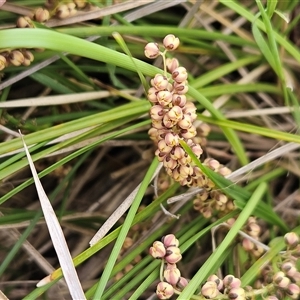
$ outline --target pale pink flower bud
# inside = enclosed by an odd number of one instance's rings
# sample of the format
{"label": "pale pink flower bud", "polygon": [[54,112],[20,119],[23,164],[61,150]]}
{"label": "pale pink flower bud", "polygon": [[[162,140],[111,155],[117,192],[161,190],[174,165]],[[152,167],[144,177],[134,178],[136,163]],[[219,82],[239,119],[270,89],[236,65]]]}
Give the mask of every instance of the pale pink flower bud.
{"label": "pale pink flower bud", "polygon": [[150,87],[148,91],[147,96],[148,100],[153,103],[157,103],[158,102],[157,98],[158,90],[154,87]]}
{"label": "pale pink flower bud", "polygon": [[187,102],[186,96],[185,95],[173,94],[172,97],[172,104],[175,105],[179,106],[183,109]]}
{"label": "pale pink flower bud", "polygon": [[183,290],[188,284],[188,280],[186,278],[182,277],[180,277],[180,279],[176,286],[181,290]]}
{"label": "pale pink flower bud", "polygon": [[216,282],[212,281],[208,281],[202,286],[201,291],[202,295],[207,298],[210,299],[212,299],[218,296],[220,292],[219,291],[217,287],[217,286]]}
{"label": "pale pink flower bud", "polygon": [[196,108],[195,104],[193,102],[189,101],[188,100],[184,108],[184,113],[187,113],[196,112],[197,109]]}
{"label": "pale pink flower bud", "polygon": [[[179,159],[179,163],[182,165],[186,165],[191,163],[192,161],[191,157],[186,153],[185,154],[182,158]],[[192,174],[191,175],[192,177]]]}
{"label": "pale pink flower bud", "polygon": [[188,74],[186,68],[183,67],[179,67],[175,69],[172,73],[172,77],[175,81],[179,83],[184,82],[187,80],[188,76]]}
{"label": "pale pink flower bud", "polygon": [[159,141],[157,145],[157,146],[160,151],[161,152],[166,153],[168,153],[172,150],[172,146],[167,145],[166,141],[163,139]]}
{"label": "pale pink flower bud", "polygon": [[202,214],[204,218],[208,219],[212,217],[213,211],[213,210],[209,205],[208,207],[204,207],[201,211]]}
{"label": "pale pink flower bud", "polygon": [[189,129],[182,129],[180,132],[182,137],[186,139],[190,139],[196,136],[197,133],[196,130],[195,126],[192,125]]}
{"label": "pale pink flower bud", "polygon": [[151,80],[151,85],[157,89],[158,91],[162,91],[166,89],[167,88],[169,84],[168,79],[164,76],[160,74],[156,74],[154,78],[152,79]]}
{"label": "pale pink flower bud", "polygon": [[182,119],[183,117],[182,109],[178,106],[174,106],[169,110],[168,114],[167,112],[169,118],[172,120],[176,121],[176,123]]}
{"label": "pale pink flower bud", "polygon": [[164,111],[162,106],[158,105],[155,105],[151,107],[150,111],[150,115],[152,119],[157,120],[162,120],[164,115]]}
{"label": "pale pink flower bud", "polygon": [[171,246],[179,247],[177,246],[179,246],[179,242],[177,238],[176,238],[174,234],[169,234],[165,236],[162,239],[162,241],[165,247],[167,248]]}
{"label": "pale pink flower bud", "polygon": [[242,246],[245,250],[249,252],[253,250],[255,247],[254,243],[248,239],[247,240],[246,238],[242,240]]}
{"label": "pale pink flower bud", "polygon": [[208,159],[205,159],[203,164],[210,168],[210,169],[214,171],[218,169],[220,165],[220,164],[217,160],[210,158],[206,158]]}
{"label": "pale pink flower bud", "polygon": [[170,154],[170,155],[173,159],[178,160],[184,157],[185,155],[185,151],[179,146],[174,147],[171,151]]}
{"label": "pale pink flower bud", "polygon": [[177,121],[175,120],[170,119],[169,115],[167,114],[166,113],[163,119],[163,125],[168,128],[171,128],[176,125]]}
{"label": "pale pink flower bud", "polygon": [[288,232],[290,233],[285,234],[284,238],[286,245],[290,248],[288,249],[292,249],[296,248],[296,247],[299,243],[299,237],[297,233],[293,232]]}
{"label": "pale pink flower bud", "polygon": [[232,173],[232,171],[228,168],[224,166],[221,166],[217,171],[220,175],[224,176],[224,177]]}
{"label": "pale pink flower bud", "polygon": [[220,279],[214,274],[210,276],[209,276],[207,280],[207,282],[212,281],[216,283],[217,285],[218,290],[220,291],[223,287],[223,281]]}
{"label": "pale pink flower bud", "polygon": [[152,127],[153,127],[159,130],[162,129],[166,128],[164,126],[164,125],[161,120],[156,120],[152,119],[151,122],[152,123]]}
{"label": "pale pink flower bud", "polygon": [[163,259],[166,254],[166,250],[163,243],[159,241],[155,241],[152,247],[150,247],[149,252],[149,253],[153,258],[158,259]]}
{"label": "pale pink flower bud", "polygon": [[163,162],[167,154],[168,153],[160,152],[160,151],[158,148],[155,152],[155,154],[160,162]]}
{"label": "pale pink flower bud", "polygon": [[157,141],[159,137],[158,130],[155,128],[151,127],[148,131],[148,134],[151,140],[156,141]]}
{"label": "pale pink flower bud", "polygon": [[176,168],[178,164],[176,160],[172,159],[168,154],[164,159],[163,164],[165,168],[167,168],[172,169],[172,170]]}
{"label": "pale pink flower bud", "polygon": [[158,298],[161,299],[167,299],[171,298],[174,293],[174,288],[169,283],[165,282],[160,282],[157,286],[156,293]]}
{"label": "pale pink flower bud", "polygon": [[192,167],[188,165],[180,165],[178,170],[181,175],[185,177],[193,174],[193,167]]}
{"label": "pale pink flower bud", "polygon": [[179,63],[177,59],[175,58],[168,58],[166,60],[166,64],[168,70],[170,70],[168,71],[172,73],[175,69],[179,67]]}
{"label": "pale pink flower bud", "polygon": [[273,279],[274,283],[278,284],[279,283],[286,277],[284,273],[285,272],[280,271],[278,272],[277,272],[273,275]]}
{"label": "pale pink flower bud", "polygon": [[172,101],[172,93],[168,91],[159,91],[156,96],[157,96],[157,101],[158,101],[160,105],[164,106],[168,106]]}
{"label": "pale pink flower bud", "polygon": [[288,261],[286,262],[281,265],[281,269],[287,276],[292,277],[297,273],[297,268],[296,268],[294,263],[290,261]]}
{"label": "pale pink flower bud", "polygon": [[165,48],[169,51],[173,51],[174,50],[178,47],[180,43],[179,38],[176,37],[172,34],[168,34],[163,40],[163,44]]}
{"label": "pale pink flower bud", "polygon": [[179,82],[174,82],[173,87],[174,87],[174,91],[178,94],[183,95],[181,94],[186,94],[188,91],[188,82],[186,81],[185,81],[178,83]]}
{"label": "pale pink flower bud", "polygon": [[193,122],[193,120],[190,115],[184,114],[182,120],[181,119],[178,123],[178,126],[183,129],[188,129],[192,126]]}
{"label": "pale pink flower bud", "polygon": [[173,286],[176,286],[180,280],[181,275],[180,271],[176,266],[176,264],[168,264],[166,270],[164,270],[164,276],[165,280]]}
{"label": "pale pink flower bud", "polygon": [[165,135],[164,139],[167,145],[172,147],[175,146],[179,145],[179,136],[176,134],[174,134],[170,132]]}
{"label": "pale pink flower bud", "polygon": [[258,237],[260,233],[261,229],[259,225],[255,223],[252,223],[247,226],[247,230],[248,234],[252,236],[253,237]]}
{"label": "pale pink flower bud", "polygon": [[152,42],[147,44],[146,45],[144,49],[144,53],[147,58],[153,59],[159,56],[160,54],[160,52],[159,47],[157,43]]}
{"label": "pale pink flower bud", "polygon": [[205,137],[208,136],[209,132],[210,134],[211,128],[207,123],[201,123],[198,128],[198,130],[201,135],[201,136]]}
{"label": "pale pink flower bud", "polygon": [[246,299],[245,292],[245,290],[243,288],[239,287],[237,288],[233,288],[229,291],[228,295],[229,299],[239,300]]}
{"label": "pale pink flower bud", "polygon": [[197,157],[197,158],[201,158],[200,157],[203,152],[203,151],[200,145],[198,144],[195,145],[191,147],[191,148],[193,152]]}
{"label": "pale pink flower bud", "polygon": [[287,287],[286,294],[292,299],[300,299],[298,298],[300,294],[300,289],[299,285],[295,284],[296,283],[291,283],[290,285],[289,283],[288,289]]}
{"label": "pale pink flower bud", "polygon": [[240,279],[237,278],[232,275],[228,274],[230,275],[225,276],[223,280],[224,286],[228,288],[239,288],[241,285],[241,283]]}
{"label": "pale pink flower bud", "polygon": [[181,260],[182,256],[178,247],[174,246],[171,246],[167,248],[166,253],[165,259],[167,263],[174,264]]}

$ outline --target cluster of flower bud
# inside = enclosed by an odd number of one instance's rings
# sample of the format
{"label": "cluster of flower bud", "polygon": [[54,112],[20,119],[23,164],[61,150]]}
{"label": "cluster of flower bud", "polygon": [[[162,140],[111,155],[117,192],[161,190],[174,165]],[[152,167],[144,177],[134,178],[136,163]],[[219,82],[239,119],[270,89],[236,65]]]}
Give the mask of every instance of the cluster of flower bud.
{"label": "cluster of flower bud", "polygon": [[[257,219],[254,217],[249,217],[247,221],[247,223],[244,228],[244,232],[245,232],[255,240],[259,240],[261,229],[260,225],[257,223]],[[255,257],[259,257],[264,253],[264,249],[256,244],[256,243],[246,238],[243,238],[242,243],[243,248],[248,252],[255,256]]]}
{"label": "cluster of flower bud", "polygon": [[30,16],[25,16],[19,17],[16,24],[18,28],[34,28],[33,20],[40,23],[44,23],[48,21],[52,17],[56,17],[60,19],[64,19],[65,18],[70,17],[76,14],[78,9],[82,9],[86,8],[88,4],[87,0],[74,0],[67,3],[65,1],[49,0],[45,3],[46,8],[40,7],[34,10]]}
{"label": "cluster of flower bud", "polygon": [[29,66],[34,59],[33,55],[29,50],[25,49],[21,49],[17,50],[18,49],[15,50],[2,52],[0,55],[0,71],[9,66],[21,66],[21,65],[25,66]]}
{"label": "cluster of flower bud", "polygon": [[[203,184],[206,188],[201,191],[196,197],[193,201],[193,205],[195,210],[199,211],[205,218],[210,218],[215,210],[223,214],[225,214],[235,209],[235,206],[231,198],[230,199],[223,193],[219,190],[214,189],[214,185],[207,177],[203,177]],[[216,159],[208,158],[203,161],[203,165],[206,166],[215,172],[223,176],[229,175],[231,172],[231,170],[218,162]]]}
{"label": "cluster of flower bud", "polygon": [[219,278],[215,275],[211,275],[203,285],[201,289],[201,295],[208,299],[213,299],[219,296],[220,295],[226,295],[230,299],[239,300],[246,299],[245,293],[245,289],[241,287],[241,281],[240,279],[233,276],[234,275],[229,275],[225,276],[223,280]]}
{"label": "cluster of flower bud", "polygon": [[152,246],[149,250],[149,254],[156,259],[162,259],[164,264],[163,274],[162,275],[163,281],[159,282],[157,286],[156,292],[158,299],[168,299],[177,291],[181,291],[188,283],[187,279],[181,276],[181,273],[176,264],[181,260],[182,256],[180,252],[178,239],[172,234],[167,234],[169,235],[164,236],[161,241],[155,241]]}
{"label": "cluster of flower bud", "polygon": [[[185,95],[188,90],[188,86],[187,82],[188,74],[184,67],[179,66],[178,60],[173,58],[165,60],[165,64],[171,74],[171,79],[167,75],[157,74],[151,81],[151,86],[147,94],[149,101],[154,105],[151,107],[150,114],[152,123],[152,127],[149,131],[150,138],[157,143],[157,149],[155,153],[159,161],[163,162],[167,174],[182,185],[195,186],[199,186],[203,187],[203,183],[212,184],[201,171],[198,167],[194,165],[191,158],[185,151],[180,144],[180,140],[185,141],[199,159],[203,151],[200,144],[194,142],[197,132],[193,124],[197,117],[196,108],[193,102],[188,101]],[[149,58],[154,58],[161,54],[163,57],[165,52],[175,50],[179,44],[179,39],[170,34],[164,38],[163,43],[165,51],[160,52],[158,44],[154,43],[150,43],[145,46],[145,55]]]}
{"label": "cluster of flower bud", "polygon": [[256,288],[261,288],[267,285],[269,286],[271,285],[274,287],[270,291],[271,295],[267,299],[273,300],[286,299],[299,299],[300,295],[300,272],[298,267],[300,260],[300,249],[299,236],[294,232],[288,232],[284,237],[287,248],[285,252],[280,254],[280,257],[276,257],[276,264],[269,264],[265,266],[261,273],[259,280],[257,280],[255,284]]}

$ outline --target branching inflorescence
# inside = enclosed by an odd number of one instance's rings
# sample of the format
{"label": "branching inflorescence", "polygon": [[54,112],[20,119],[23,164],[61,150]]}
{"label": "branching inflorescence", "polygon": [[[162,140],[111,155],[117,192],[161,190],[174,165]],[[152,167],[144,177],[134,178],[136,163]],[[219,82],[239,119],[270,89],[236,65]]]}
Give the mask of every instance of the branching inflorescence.
{"label": "branching inflorescence", "polygon": [[[153,104],[150,111],[152,126],[149,131],[150,138],[154,141],[157,146],[155,153],[159,161],[163,163],[167,174],[174,180],[185,186],[202,188],[193,203],[195,208],[206,218],[210,218],[215,210],[221,213],[227,213],[235,208],[233,201],[216,188],[214,184],[200,169],[181,145],[180,141],[184,141],[191,149],[199,160],[203,152],[202,146],[209,131],[208,125],[202,124],[199,136],[193,121],[197,119],[196,108],[193,102],[187,100],[186,94],[188,90],[187,80],[188,76],[187,70],[179,64],[178,60],[174,58],[166,58],[166,52],[175,50],[179,45],[179,39],[170,33],[163,39],[163,52],[157,43],[148,43],[145,47],[145,56],[152,59],[162,56],[164,64],[164,74],[157,74],[151,80],[151,86],[148,91],[148,99]],[[300,256],[300,249],[299,238],[294,232],[286,234],[285,238],[287,249],[284,254],[279,254],[276,258],[277,264],[271,263],[261,270],[263,279],[257,281],[255,287],[242,287],[241,280],[232,275],[227,275],[222,279],[212,274],[200,287],[194,299],[253,299],[258,295],[264,299],[274,300],[279,299],[298,299],[300,292],[300,274],[296,266]],[[179,294],[189,282],[182,275],[176,264],[180,261],[182,257],[179,247],[179,242],[173,234],[169,234],[160,241],[155,241],[149,251],[151,256],[162,261],[160,275],[160,281],[157,286],[156,293],[159,299],[169,299],[174,293]],[[263,247],[259,240],[261,229],[255,218],[250,216],[244,230],[244,237],[241,243],[244,250],[254,259],[261,256],[268,247]],[[215,159],[207,158],[201,163],[223,176],[230,174],[230,170]],[[235,219],[229,219],[228,224],[235,221]]]}

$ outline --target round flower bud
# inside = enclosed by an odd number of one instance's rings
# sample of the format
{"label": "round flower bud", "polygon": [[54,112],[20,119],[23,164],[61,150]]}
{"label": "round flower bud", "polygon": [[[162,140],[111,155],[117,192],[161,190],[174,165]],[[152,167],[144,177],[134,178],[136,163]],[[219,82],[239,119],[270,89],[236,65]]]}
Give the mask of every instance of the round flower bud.
{"label": "round flower bud", "polygon": [[281,270],[288,276],[292,277],[297,273],[297,269],[294,263],[290,261],[288,261],[284,263],[281,266]]}
{"label": "round flower bud", "polygon": [[85,7],[87,5],[87,1],[85,0],[73,0],[73,1],[77,7],[81,9]]}
{"label": "round flower bud", "polygon": [[168,70],[170,70],[168,71],[172,73],[175,69],[179,67],[179,63],[177,59],[175,58],[168,58],[166,60],[166,64]]}
{"label": "round flower bud", "polygon": [[167,248],[171,246],[177,247],[179,246],[179,242],[177,238],[176,238],[174,234],[169,234],[165,236],[162,239],[162,241],[165,247]]}
{"label": "round flower bud", "polygon": [[176,37],[172,34],[168,34],[163,40],[163,44],[165,48],[169,51],[173,51],[174,50],[178,47],[180,43],[179,38]]}
{"label": "round flower bud", "polygon": [[192,124],[193,124],[193,120],[190,115],[184,114],[182,118],[178,123],[178,126],[183,129],[187,129],[191,128]]}
{"label": "round flower bud", "polygon": [[181,136],[186,139],[190,139],[196,136],[197,132],[195,126],[192,125],[190,128],[186,129],[182,129],[180,132]]}
{"label": "round flower bud", "polygon": [[238,299],[242,300],[246,299],[245,294],[245,290],[243,288],[237,287],[238,288],[233,288],[229,291],[228,296],[229,299],[240,300]]}
{"label": "round flower bud", "polygon": [[157,286],[156,293],[158,298],[161,299],[169,299],[174,293],[174,288],[169,283],[165,282],[160,282]]}
{"label": "round flower bud", "polygon": [[172,147],[174,146],[178,146],[179,144],[179,136],[176,134],[174,134],[170,132],[169,132],[165,135],[164,139],[167,145]]}
{"label": "round flower bud", "polygon": [[254,237],[258,237],[260,233],[261,229],[259,225],[256,223],[252,223],[247,226],[247,231],[250,236]]}
{"label": "round flower bud", "polygon": [[164,271],[164,276],[165,280],[173,286],[176,286],[180,280],[181,275],[180,271],[176,266],[176,264],[168,264],[166,269]]}
{"label": "round flower bud", "polygon": [[169,153],[172,149],[172,146],[168,145],[164,139],[163,139],[159,141],[157,146],[160,151],[161,152],[165,153]]}
{"label": "round flower bud", "polygon": [[211,282],[212,281],[216,283],[217,285],[217,287],[219,291],[223,289],[223,281],[215,275],[212,275],[208,277],[207,282]]}
{"label": "round flower bud", "polygon": [[24,50],[23,52],[22,50],[23,57],[24,55],[24,60],[22,64],[22,65],[27,66],[29,66],[34,59],[34,58],[33,54],[29,51],[28,50]]}
{"label": "round flower bud", "polygon": [[218,296],[220,292],[219,291],[217,285],[215,281],[208,281],[202,286],[201,291],[202,294],[205,298],[212,299]]}
{"label": "round flower bud", "polygon": [[253,250],[255,247],[254,243],[248,239],[247,240],[246,238],[242,240],[242,246],[245,250],[249,252]]}
{"label": "round flower bud", "polygon": [[69,17],[70,13],[69,12],[68,6],[64,4],[63,4],[59,6],[56,11],[56,16],[61,19],[63,19],[67,17]]}
{"label": "round flower bud", "polygon": [[170,119],[169,115],[167,114],[165,114],[163,120],[163,125],[167,128],[171,128],[176,125],[177,121],[175,120]]}
{"label": "round flower bud", "polygon": [[169,105],[172,101],[172,93],[168,91],[160,91],[156,94],[157,100],[158,101],[160,105],[164,106],[164,107]]}
{"label": "round flower bud", "polygon": [[214,171],[217,170],[218,170],[218,169],[220,165],[220,164],[217,160],[210,158],[208,158],[204,160],[203,164],[210,168],[210,169]]}
{"label": "round flower bud", "polygon": [[188,280],[186,278],[182,277],[180,277],[180,279],[176,286],[178,288],[181,290],[183,290],[188,284]]}
{"label": "round flower bud", "polygon": [[176,121],[176,123],[180,121],[181,119],[182,121],[183,116],[182,109],[178,106],[173,106],[169,111],[167,114],[168,114],[168,117],[172,120]]}
{"label": "round flower bud", "polygon": [[161,120],[156,120],[152,119],[151,122],[152,123],[152,127],[153,127],[159,130],[162,129],[166,128],[164,126],[164,125]]}
{"label": "round flower bud", "polygon": [[182,94],[186,94],[188,91],[188,82],[186,81],[185,81],[178,83],[179,82],[174,82],[173,86],[174,88],[175,93],[182,95]]}
{"label": "round flower bud", "polygon": [[23,62],[24,61],[24,57],[22,53],[18,50],[12,50],[14,51],[10,52],[9,57],[8,56],[9,60],[9,61],[12,65],[16,66],[20,66]]}
{"label": "round flower bud", "polygon": [[49,11],[46,9],[39,7],[41,8],[37,8],[34,13],[34,19],[38,22],[44,23],[45,22],[49,20],[50,16]]}
{"label": "round flower bud", "polygon": [[68,3],[66,4],[69,12],[69,17],[75,15],[77,12],[76,8],[76,4],[74,3]]}
{"label": "round flower bud", "polygon": [[153,59],[159,56],[160,54],[159,47],[157,43],[154,43],[153,42],[146,44],[146,45],[144,49],[144,53],[147,58]]}
{"label": "round flower bud", "polygon": [[164,115],[164,111],[162,106],[158,105],[155,105],[151,107],[150,111],[150,115],[152,119],[157,120],[162,120]]}
{"label": "round flower bud", "polygon": [[295,284],[296,283],[291,283],[290,285],[289,283],[288,289],[287,287],[286,294],[292,299],[299,299],[300,292],[300,288],[299,285]]}
{"label": "round flower bud", "polygon": [[297,233],[293,232],[288,232],[290,233],[285,234],[284,239],[286,244],[289,248],[290,249],[294,249],[299,243],[299,237]]}
{"label": "round flower bud", "polygon": [[164,76],[160,74],[156,74],[154,78],[152,79],[151,80],[151,85],[157,89],[159,91],[161,91],[166,90],[169,84],[169,83],[168,79]]}
{"label": "round flower bud", "polygon": [[31,19],[29,18],[31,17],[25,16],[23,17],[19,17],[16,23],[16,26],[19,28],[33,28],[34,26]]}
{"label": "round flower bud", "polygon": [[179,146],[174,147],[171,151],[170,154],[170,155],[173,159],[178,160],[182,159],[185,155],[185,153],[184,149]]}
{"label": "round flower bud", "polygon": [[187,80],[188,76],[188,74],[186,68],[185,68],[181,66],[181,67],[176,68],[172,73],[172,77],[175,81],[179,83],[184,82]]}
{"label": "round flower bud", "polygon": [[224,286],[230,289],[233,288],[239,288],[241,286],[241,282],[240,279],[237,278],[232,275],[229,275],[225,276],[223,280]]}
{"label": "round flower bud", "polygon": [[197,158],[201,158],[200,157],[203,152],[203,151],[200,145],[198,144],[195,145],[191,147],[191,148],[193,152],[197,157]]}
{"label": "round flower bud", "polygon": [[166,155],[163,161],[163,164],[165,168],[167,168],[172,169],[172,170],[176,168],[178,164],[176,160],[172,159],[169,155]]}
{"label": "round flower bud", "polygon": [[2,55],[0,55],[0,71],[4,69],[5,68],[7,63],[6,58]]}
{"label": "round flower bud", "polygon": [[185,107],[187,101],[186,96],[182,94],[183,95],[176,94],[172,94],[172,104],[175,105],[180,106],[178,107],[184,108],[184,105]]}
{"label": "round flower bud", "polygon": [[166,250],[162,242],[158,241],[156,241],[152,244],[154,245],[149,249],[149,253],[153,258],[158,259],[163,259],[166,254]]}
{"label": "round flower bud", "polygon": [[171,264],[174,264],[181,260],[182,256],[178,247],[175,246],[171,246],[167,248],[166,252],[165,261]]}

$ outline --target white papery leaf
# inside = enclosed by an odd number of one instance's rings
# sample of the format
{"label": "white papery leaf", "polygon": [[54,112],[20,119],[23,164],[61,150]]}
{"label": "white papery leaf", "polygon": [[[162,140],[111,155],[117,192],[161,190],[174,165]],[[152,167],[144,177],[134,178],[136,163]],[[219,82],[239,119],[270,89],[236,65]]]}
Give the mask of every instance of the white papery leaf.
{"label": "white papery leaf", "polygon": [[55,250],[65,279],[69,289],[71,295],[73,299],[86,299],[74,266],[71,255],[68,248],[64,235],[54,211],[48,198],[39,179],[34,165],[27,147],[23,138],[22,134],[20,133],[23,144],[30,167],[34,180],[36,188],[41,205],[52,242]]}

